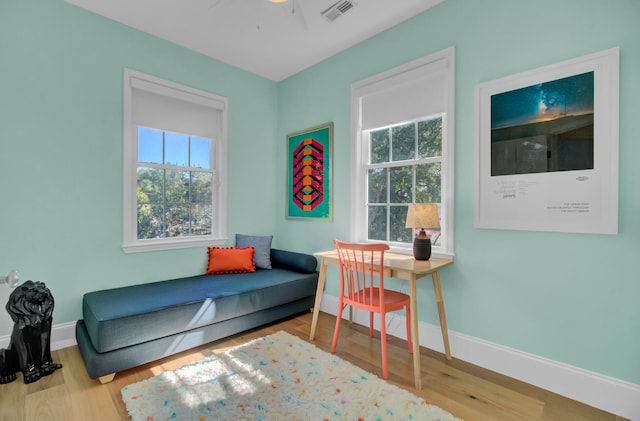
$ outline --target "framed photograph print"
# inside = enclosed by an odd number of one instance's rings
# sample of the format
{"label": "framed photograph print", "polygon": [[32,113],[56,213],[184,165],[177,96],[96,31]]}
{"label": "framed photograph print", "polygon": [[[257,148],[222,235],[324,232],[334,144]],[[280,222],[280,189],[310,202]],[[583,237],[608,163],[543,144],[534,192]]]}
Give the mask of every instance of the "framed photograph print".
{"label": "framed photograph print", "polygon": [[327,123],[305,130],[287,135],[287,198],[286,215],[287,219],[308,219],[332,221],[332,171],[333,123]]}
{"label": "framed photograph print", "polygon": [[475,227],[480,228],[604,234],[618,234],[618,144],[619,48],[607,50],[478,85],[476,89],[476,146]]}

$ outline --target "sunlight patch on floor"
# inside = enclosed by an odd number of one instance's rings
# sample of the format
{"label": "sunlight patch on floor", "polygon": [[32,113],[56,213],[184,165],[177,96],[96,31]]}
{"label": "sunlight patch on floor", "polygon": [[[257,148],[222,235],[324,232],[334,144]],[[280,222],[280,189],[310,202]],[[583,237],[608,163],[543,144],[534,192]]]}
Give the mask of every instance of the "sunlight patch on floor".
{"label": "sunlight patch on floor", "polygon": [[210,403],[224,401],[231,395],[240,396],[253,396],[266,387],[271,387],[272,381],[260,368],[261,362],[249,362],[224,354],[218,354],[215,359],[210,359],[205,364],[189,367],[182,367],[188,372],[172,371],[163,372],[161,367],[154,368],[162,373],[162,382],[168,388],[172,388],[179,394],[182,405],[191,408],[197,408]]}

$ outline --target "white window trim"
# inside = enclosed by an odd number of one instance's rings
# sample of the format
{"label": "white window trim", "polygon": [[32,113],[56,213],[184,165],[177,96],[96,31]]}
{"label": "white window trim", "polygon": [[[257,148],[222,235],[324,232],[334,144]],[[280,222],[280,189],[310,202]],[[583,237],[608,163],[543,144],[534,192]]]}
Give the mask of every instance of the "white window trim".
{"label": "white window trim", "polygon": [[[405,76],[409,79],[413,78],[419,71],[444,59],[447,64],[447,82],[445,97],[446,102],[443,117],[443,135],[442,155],[444,164],[441,200],[446,211],[441,216],[442,224],[445,228],[447,234],[441,246],[434,247],[432,255],[436,257],[453,258],[454,253],[454,129],[455,47],[445,49],[352,84],[351,91],[351,190],[350,217],[350,241],[359,242],[367,241],[368,234],[366,224],[362,223],[362,218],[366,213],[366,162],[368,155],[362,133],[362,97],[376,87],[383,86],[387,80]],[[388,242],[391,251],[406,254],[413,254],[412,246],[401,243]]]}
{"label": "white window trim", "polygon": [[[224,245],[227,239],[226,227],[227,213],[227,138],[228,102],[227,98],[189,87],[153,76],[125,68],[124,73],[124,93],[123,102],[124,116],[123,125],[124,129],[123,220],[123,241],[122,248],[125,253],[130,253],[198,247]],[[137,159],[137,130],[133,122],[132,95],[133,97],[132,77],[137,86],[149,91],[183,100],[187,99],[195,103],[215,103],[220,110],[221,117],[219,122],[218,135],[214,142],[215,147],[212,151],[212,163],[215,167],[215,184],[213,202],[216,215],[212,224],[212,231],[216,234],[207,236],[179,237],[141,240],[137,238],[137,179],[136,175]]]}

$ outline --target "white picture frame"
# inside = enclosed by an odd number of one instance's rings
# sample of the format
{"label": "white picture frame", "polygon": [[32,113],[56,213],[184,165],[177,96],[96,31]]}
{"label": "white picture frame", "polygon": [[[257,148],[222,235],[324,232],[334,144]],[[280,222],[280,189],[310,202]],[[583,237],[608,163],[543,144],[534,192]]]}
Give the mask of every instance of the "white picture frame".
{"label": "white picture frame", "polygon": [[603,51],[488,82],[476,85],[475,158],[476,170],[474,224],[476,228],[581,233],[618,234],[618,167],[619,47]]}

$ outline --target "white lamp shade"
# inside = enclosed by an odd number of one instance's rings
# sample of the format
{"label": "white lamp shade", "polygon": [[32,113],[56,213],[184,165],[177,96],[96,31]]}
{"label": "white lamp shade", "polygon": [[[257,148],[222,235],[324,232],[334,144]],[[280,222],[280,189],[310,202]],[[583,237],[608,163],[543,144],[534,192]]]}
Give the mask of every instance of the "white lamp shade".
{"label": "white lamp shade", "polygon": [[440,229],[440,225],[438,213],[438,209],[436,204],[411,204],[408,208],[406,223],[406,228],[436,229]]}

